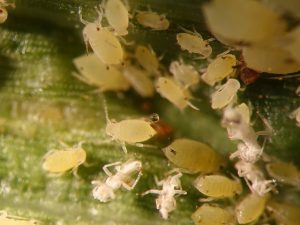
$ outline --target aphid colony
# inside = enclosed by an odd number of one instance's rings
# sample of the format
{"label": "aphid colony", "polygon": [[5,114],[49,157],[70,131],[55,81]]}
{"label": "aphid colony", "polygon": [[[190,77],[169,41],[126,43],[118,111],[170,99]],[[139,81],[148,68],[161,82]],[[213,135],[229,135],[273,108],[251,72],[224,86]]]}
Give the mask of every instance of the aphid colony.
{"label": "aphid colony", "polygon": [[[199,192],[201,202],[217,201],[221,199],[234,199],[243,194],[244,187],[248,186],[250,193],[241,197],[236,205],[221,205],[204,203],[192,214],[192,219],[196,225],[227,225],[254,223],[264,214],[266,208],[273,213],[274,220],[281,224],[297,224],[292,220],[299,217],[300,208],[278,203],[271,199],[273,193],[277,193],[276,184],[285,184],[299,188],[300,180],[300,172],[294,165],[286,163],[274,158],[269,159],[264,169],[261,165],[265,156],[263,151],[266,140],[261,141],[259,137],[272,134],[271,129],[265,119],[263,120],[268,130],[259,132],[255,131],[251,124],[251,111],[247,104],[243,103],[236,105],[238,91],[242,88],[237,76],[239,65],[243,63],[257,71],[277,73],[287,73],[300,70],[299,51],[294,51],[300,44],[299,28],[287,33],[285,22],[273,11],[258,1],[232,0],[214,0],[204,6],[204,14],[209,28],[216,38],[225,44],[242,49],[244,62],[239,62],[235,56],[227,51],[211,58],[213,50],[209,43],[215,39],[204,39],[200,34],[181,27],[182,32],[176,34],[177,43],[182,51],[186,51],[196,57],[195,59],[207,60],[208,67],[200,71],[193,65],[189,65],[180,58],[170,63],[168,70],[160,64],[160,59],[149,45],[136,45],[133,51],[126,51],[123,45],[130,25],[128,7],[120,0],[106,0],[98,7],[98,18],[92,22],[84,21],[80,10],[80,20],[85,25],[82,32],[87,49],[94,51],[78,57],[73,61],[79,73],[74,74],[78,79],[98,89],[102,92],[111,91],[119,92],[126,91],[131,87],[143,98],[154,97],[155,91],[181,111],[188,107],[199,110],[191,101],[193,89],[201,80],[213,89],[211,96],[211,108],[222,112],[221,124],[227,131],[229,139],[239,141],[236,151],[231,154],[229,158],[235,160],[234,164],[238,177],[226,175],[226,159],[206,143],[184,138],[177,138],[161,150],[165,156],[177,169],[171,171],[159,182],[155,176],[156,185],[163,188],[145,191],[142,195],[157,194],[156,206],[163,219],[168,219],[170,213],[176,209],[176,196],[188,194],[181,185],[180,178],[185,174],[200,174],[192,184]],[[117,190],[121,188],[131,191],[138,183],[142,175],[142,161],[131,158],[102,166],[107,178],[92,180],[92,195],[96,200],[105,203],[115,199]],[[158,134],[154,126],[159,120],[158,114],[148,118],[132,118],[116,121],[108,117],[108,110],[104,99],[104,107],[106,122],[105,132],[110,139],[119,143],[126,154],[128,144],[140,147],[150,147],[145,142]],[[74,147],[65,146],[63,150],[53,150],[47,153],[44,158],[43,169],[52,174],[60,175],[69,170],[76,172],[77,168],[86,161],[86,153],[81,144]],[[169,29],[170,23],[165,14],[149,11],[136,11],[135,21],[144,27],[157,31]],[[262,29],[258,32],[255,24],[251,22],[253,13],[261,16]],[[283,46],[275,44],[274,36],[293,41]],[[300,124],[300,110],[298,109],[290,115]],[[235,21],[243,21],[243,26],[236,24]],[[228,14],[229,10],[236,13]],[[108,170],[111,166],[115,171]],[[241,179],[245,182],[244,186]]]}

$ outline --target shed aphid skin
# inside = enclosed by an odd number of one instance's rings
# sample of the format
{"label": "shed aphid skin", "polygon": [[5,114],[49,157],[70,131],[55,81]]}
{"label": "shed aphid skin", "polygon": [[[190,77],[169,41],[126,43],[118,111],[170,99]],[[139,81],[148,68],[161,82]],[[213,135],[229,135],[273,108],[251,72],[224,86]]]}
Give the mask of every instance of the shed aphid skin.
{"label": "shed aphid skin", "polygon": [[238,80],[234,79],[228,79],[226,83],[221,86],[211,95],[211,99],[212,103],[211,105],[213,109],[221,109],[223,108],[233,101],[236,96],[237,92],[240,88],[240,84]]}
{"label": "shed aphid skin", "polygon": [[152,121],[148,121],[148,120],[142,118],[138,119],[128,119],[122,120],[118,122],[114,120],[110,120],[108,116],[108,112],[105,98],[103,102],[105,114],[107,124],[106,125],[106,134],[112,138],[112,140],[115,140],[121,143],[122,148],[125,153],[127,153],[127,151],[126,144],[130,144],[134,145],[138,147],[145,147],[149,146],[141,143],[140,143],[148,140],[153,137],[156,133],[155,129],[151,126]]}
{"label": "shed aphid skin", "polygon": [[276,224],[285,225],[297,225],[299,224],[300,216],[300,207],[298,206],[282,202],[278,202],[273,200],[267,203],[267,210],[271,212],[271,217],[276,220]]}
{"label": "shed aphid skin", "polygon": [[226,55],[221,55],[219,56],[211,62],[210,63],[207,68],[206,71],[201,77],[204,82],[211,86],[213,86],[218,82],[223,80],[224,78],[234,76],[236,72],[235,68],[237,64],[237,60],[235,56],[231,54],[224,54]]}
{"label": "shed aphid skin", "polygon": [[185,64],[182,60],[177,61],[173,61],[170,65],[169,69],[173,76],[174,76],[174,80],[183,87],[186,88],[188,88],[195,85],[199,83],[200,79],[200,76],[197,70],[191,65]]}
{"label": "shed aphid skin", "polygon": [[160,65],[159,60],[151,47],[148,48],[142,45],[138,45],[135,50],[135,58],[142,67],[152,76],[158,76],[160,75],[159,68]]}
{"label": "shed aphid skin", "polygon": [[[300,107],[299,107],[296,109],[291,113],[290,112],[289,118],[294,119],[296,120],[296,124],[299,128],[300,126]],[[300,91],[300,90],[298,87],[299,91]]]}
{"label": "shed aphid skin", "polygon": [[204,204],[196,210],[191,216],[193,221],[195,225],[235,225],[236,223],[233,213],[230,212],[230,210],[221,208],[221,207],[209,205],[210,204]]}
{"label": "shed aphid skin", "polygon": [[38,225],[38,222],[34,220],[17,216],[8,215],[6,211],[0,211],[0,224],[3,225]]}
{"label": "shed aphid skin", "polygon": [[177,42],[179,46],[180,46],[182,50],[186,50],[190,53],[193,53],[201,55],[200,59],[201,58],[203,58],[203,59],[207,58],[211,55],[212,51],[212,49],[209,43],[210,39],[206,40],[203,39],[201,35],[195,31],[196,32],[193,32],[186,30],[183,28],[186,33],[178,33],[176,36]]}
{"label": "shed aphid skin", "polygon": [[194,182],[194,187],[203,194],[209,197],[209,198],[201,200],[202,201],[208,201],[223,198],[230,198],[242,193],[242,186],[240,182],[237,178],[234,180],[222,175],[206,175],[202,176],[201,174]]}
{"label": "shed aphid skin", "polygon": [[187,193],[188,192],[182,190],[180,179],[181,175],[183,174],[177,171],[175,175],[170,175],[176,171],[174,170],[175,171],[170,172],[168,177],[160,181],[156,179],[155,179],[157,186],[162,186],[162,190],[152,189],[145,192],[141,195],[153,194],[157,194],[159,195],[157,199],[156,200],[156,207],[159,211],[163,219],[168,219],[169,215],[169,213],[175,210],[176,208],[176,203],[175,196],[178,195],[186,195]]}
{"label": "shed aphid skin", "polygon": [[92,53],[93,54],[83,55],[78,57],[73,60],[74,64],[80,73],[80,75],[76,73],[75,76],[82,81],[90,85],[97,87],[101,92],[108,91],[125,91],[129,89],[130,85],[126,78],[123,75],[120,70],[112,65],[107,65],[102,62],[96,55]]}
{"label": "shed aphid skin", "polygon": [[102,14],[103,13],[99,12],[99,17],[96,21],[92,22],[88,22],[82,19],[81,8],[79,8],[79,12],[80,20],[85,26],[83,30],[83,35],[86,46],[89,44],[96,55],[104,64],[119,64],[123,61],[124,55],[123,49],[117,37],[112,33],[108,27],[101,27]]}
{"label": "shed aphid skin", "polygon": [[285,162],[278,159],[273,160],[275,161],[269,163],[266,165],[266,169],[269,175],[275,179],[277,181],[284,184],[291,185],[297,188],[300,188],[300,172],[296,166],[294,164]]}
{"label": "shed aphid skin", "polygon": [[237,206],[235,210],[237,219],[239,224],[247,224],[256,221],[261,216],[265,209],[267,200],[268,200],[269,196],[269,195],[260,196],[256,194],[252,193],[251,193],[242,199],[242,200]]}
{"label": "shed aphid skin", "polygon": [[[120,162],[116,162],[103,166],[103,170],[106,174],[109,177],[103,182],[96,180],[92,181],[92,184],[95,186],[92,192],[94,198],[102,202],[107,202],[115,198],[115,194],[114,192],[122,187],[129,191],[133,190],[142,175],[142,162],[138,160],[130,159],[124,163]],[[107,168],[114,167],[116,171],[115,175]],[[137,174],[136,178],[134,179],[131,177],[135,174]]]}
{"label": "shed aphid skin", "polygon": [[240,104],[234,107],[234,110],[238,112],[242,117],[243,121],[247,124],[250,124],[250,117],[251,115],[250,110],[247,104],[243,103]]}
{"label": "shed aphid skin", "polygon": [[235,167],[237,170],[239,177],[244,177],[245,180],[250,190],[260,196],[264,196],[267,193],[275,189],[276,182],[274,179],[270,180],[266,180],[264,175],[263,173],[258,167],[251,163],[246,162],[242,160],[239,160],[239,161],[235,163]]}
{"label": "shed aphid skin", "polygon": [[136,18],[139,24],[145,27],[148,27],[153,29],[154,30],[167,30],[169,27],[170,23],[168,19],[167,20],[166,15],[162,14],[159,15],[157,12],[153,12],[149,9],[148,11],[137,11]]}
{"label": "shed aphid skin", "polygon": [[140,69],[132,64],[128,63],[125,63],[125,65],[123,69],[123,74],[124,76],[128,81],[137,93],[141,96],[147,98],[147,97],[151,97],[155,94],[155,90],[153,82],[149,76],[147,75],[147,71]]}
{"label": "shed aphid skin", "polygon": [[174,164],[185,172],[190,173],[211,173],[219,171],[221,167],[224,163],[224,158],[209,146],[201,142],[193,140],[187,139],[176,139],[168,146],[162,149],[167,158]]}
{"label": "shed aphid skin", "polygon": [[43,161],[42,168],[48,172],[55,175],[61,175],[71,169],[76,176],[78,167],[86,161],[86,152],[82,147],[83,142],[80,142],[79,144],[73,147],[66,146],[66,148],[61,150],[52,150],[47,153],[46,154],[43,158]]}
{"label": "shed aphid skin", "polygon": [[175,105],[178,109],[183,110],[188,106],[196,110],[200,110],[190,102],[189,101],[190,96],[187,93],[184,88],[183,88],[175,82],[172,78],[168,77],[160,77],[156,80],[155,84],[156,90],[163,98],[165,98]]}
{"label": "shed aphid skin", "polygon": [[[258,1],[230,0],[214,0],[203,6],[203,11],[207,25],[210,30],[217,38],[220,37],[219,41],[225,40],[226,43],[230,42],[236,46],[242,46],[270,41],[274,37],[283,35],[286,29],[286,25],[279,15]],[[257,25],[259,22],[259,30]]]}
{"label": "shed aphid skin", "polygon": [[123,0],[103,0],[105,1],[101,4],[104,6],[104,10],[105,16],[109,24],[113,29],[115,34],[119,35],[120,36],[124,36],[128,34],[129,16],[128,10],[122,1]]}

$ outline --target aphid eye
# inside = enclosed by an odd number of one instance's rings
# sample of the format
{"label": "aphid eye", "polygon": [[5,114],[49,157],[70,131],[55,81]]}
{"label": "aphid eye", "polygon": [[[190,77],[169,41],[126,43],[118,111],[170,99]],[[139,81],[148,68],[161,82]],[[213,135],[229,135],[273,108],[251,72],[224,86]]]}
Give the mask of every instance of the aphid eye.
{"label": "aphid eye", "polygon": [[108,66],[106,66],[106,70],[109,70],[111,68]]}
{"label": "aphid eye", "polygon": [[175,150],[171,148],[170,151],[172,153],[175,155],[176,155],[176,151]]}
{"label": "aphid eye", "polygon": [[100,31],[100,28],[98,27],[95,29],[98,31]]}
{"label": "aphid eye", "polygon": [[3,11],[4,10],[0,9],[0,13],[3,13]]}

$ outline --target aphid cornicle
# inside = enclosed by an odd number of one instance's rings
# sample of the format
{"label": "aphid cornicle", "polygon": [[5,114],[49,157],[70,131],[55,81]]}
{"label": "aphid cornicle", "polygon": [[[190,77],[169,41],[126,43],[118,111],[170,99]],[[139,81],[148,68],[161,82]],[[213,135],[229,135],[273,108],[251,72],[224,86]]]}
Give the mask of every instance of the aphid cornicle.
{"label": "aphid cornicle", "polygon": [[152,48],[148,48],[144,46],[140,45],[138,45],[135,50],[135,58],[138,62],[149,74],[150,75],[158,76],[159,74],[159,70],[158,70],[160,65],[159,62],[159,60],[156,55]]}
{"label": "aphid cornicle", "polygon": [[222,175],[203,175],[205,176],[200,175],[194,182],[194,184],[195,188],[199,190],[201,193],[209,197],[208,200],[214,199],[225,198],[229,198],[242,193],[242,186],[239,180],[238,179],[234,180]]}
{"label": "aphid cornicle", "polygon": [[46,154],[43,158],[44,162],[43,160],[42,168],[48,172],[54,174],[59,175],[63,174],[69,170],[72,169],[75,174],[76,174],[78,167],[86,161],[86,152],[82,147],[82,142],[80,142],[77,146],[71,147],[66,147],[66,149],[60,150],[52,150],[47,153]]}
{"label": "aphid cornicle", "polygon": [[169,27],[170,23],[166,16],[162,14],[160,16],[158,13],[150,11],[138,11],[136,17],[137,20],[140,25],[151,28],[154,30],[167,30]]}
{"label": "aphid cornicle", "polygon": [[229,209],[225,209],[217,206],[213,206],[208,204],[204,204],[196,210],[192,215],[192,219],[195,224],[196,225],[235,225],[236,223],[233,213],[231,213]]}
{"label": "aphid cornicle", "polygon": [[73,60],[73,62],[80,73],[75,75],[79,79],[87,84],[95,86],[101,90],[102,92],[107,91],[125,91],[129,89],[130,85],[119,69],[116,68],[112,65],[107,65],[102,62],[95,54],[91,54],[87,55],[83,55],[78,57]]}
{"label": "aphid cornicle", "polygon": [[6,211],[0,211],[0,224],[3,225],[38,225],[38,222],[34,220],[29,219],[17,216],[8,215]]}
{"label": "aphid cornicle", "polygon": [[298,206],[282,202],[277,202],[273,200],[269,202],[268,201],[267,208],[271,213],[271,217],[275,219],[276,223],[276,224],[285,225],[298,225],[300,220],[300,207]]}
{"label": "aphid cornicle", "polygon": [[221,155],[220,155],[213,149],[209,146],[201,142],[193,140],[187,139],[176,139],[168,146],[162,149],[167,158],[178,167],[186,172],[191,173],[196,173],[201,172],[206,173],[217,172],[223,164],[224,160]]}
{"label": "aphid cornicle", "polygon": [[251,193],[242,199],[242,200],[237,206],[235,210],[237,219],[239,224],[247,224],[256,221],[261,215],[264,211],[265,209],[266,203],[269,197],[269,195],[260,196],[256,194],[252,193]]}
{"label": "aphid cornicle", "polygon": [[103,101],[105,114],[107,124],[106,125],[106,134],[112,138],[112,140],[115,140],[121,143],[122,148],[125,153],[127,153],[126,143],[129,144],[135,145],[139,147],[147,146],[139,142],[143,142],[148,140],[153,137],[156,133],[155,129],[151,126],[152,121],[147,120],[143,118],[139,119],[128,119],[122,120],[118,122],[114,120],[110,120],[108,116],[108,112],[106,102],[105,100]]}

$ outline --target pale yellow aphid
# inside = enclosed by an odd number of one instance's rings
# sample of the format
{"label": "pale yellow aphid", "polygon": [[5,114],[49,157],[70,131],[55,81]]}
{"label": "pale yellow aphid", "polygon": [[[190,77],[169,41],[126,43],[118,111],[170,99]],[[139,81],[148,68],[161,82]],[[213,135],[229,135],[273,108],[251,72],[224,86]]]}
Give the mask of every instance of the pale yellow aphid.
{"label": "pale yellow aphid", "polygon": [[130,85],[126,78],[123,75],[121,71],[112,65],[107,65],[102,62],[95,54],[91,54],[87,55],[83,55],[78,57],[73,60],[73,62],[80,73],[80,75],[76,73],[76,77],[82,81],[90,85],[96,86],[98,88],[102,91],[125,91],[129,89]]}
{"label": "pale yellow aphid", "polygon": [[186,172],[191,173],[199,173],[197,172],[208,173],[217,172],[224,163],[222,156],[209,146],[201,142],[193,140],[182,138],[184,139],[177,139],[173,141],[170,145],[162,149],[167,158],[178,167]]}
{"label": "pale yellow aphid", "polygon": [[124,76],[135,90],[140,96],[145,97],[151,97],[155,94],[155,90],[153,81],[151,79],[147,74],[147,71],[140,69],[137,67],[129,63],[126,63],[123,69],[123,74]]}
{"label": "pale yellow aphid", "polygon": [[181,60],[179,61],[173,61],[170,65],[169,71],[170,69],[170,71],[173,75],[176,82],[182,86],[182,87],[187,88],[194,85],[198,84],[200,80],[200,76],[197,70],[191,65],[186,64]]}
{"label": "pale yellow aphid", "polygon": [[257,43],[269,41],[276,36],[284,34],[286,27],[286,25],[279,15],[258,1],[246,0],[214,0],[203,7],[203,10],[207,25],[212,33],[221,38],[220,41],[224,40],[228,42],[234,43],[235,46],[244,46]]}
{"label": "pale yellow aphid", "polygon": [[6,9],[7,8],[1,7],[0,8],[0,24],[4,23],[7,19],[8,15],[8,13]]}
{"label": "pale yellow aphid", "polygon": [[194,182],[194,186],[203,194],[209,197],[214,199],[221,198],[228,198],[233,197],[237,194],[241,194],[243,189],[241,184],[239,180],[238,179],[234,180],[222,175],[206,175],[202,176],[199,176]]}
{"label": "pale yellow aphid", "polygon": [[188,105],[189,106],[194,109],[198,110],[198,108],[193,105],[189,102],[190,96],[186,91],[184,88],[183,88],[178,84],[171,78],[167,77],[159,77],[156,81],[155,88],[156,86],[156,91],[164,98],[165,98],[175,105],[175,106],[181,110],[185,109]]}
{"label": "pale yellow aphid", "polygon": [[236,72],[235,66],[237,65],[237,61],[235,56],[231,54],[224,54],[226,55],[221,55],[219,56],[210,63],[207,68],[206,71],[201,77],[204,82],[211,86],[214,86],[216,82],[218,82],[222,80],[227,77],[234,76]]}
{"label": "pale yellow aphid", "polygon": [[270,212],[271,210],[271,217],[275,219],[276,223],[282,225],[299,225],[300,217],[300,207],[295,205],[292,205],[287,203],[272,201],[271,201],[267,204],[267,208]]}
{"label": "pale yellow aphid", "polygon": [[43,159],[44,160],[42,166],[43,169],[50,173],[59,175],[64,173],[71,169],[76,173],[78,167],[86,161],[86,151],[81,147],[82,143],[79,143],[77,146],[73,147],[66,147],[65,149],[61,150],[52,150],[47,153],[46,154]]}
{"label": "pale yellow aphid", "polygon": [[138,45],[135,50],[135,57],[139,64],[151,75],[155,75],[155,76],[159,75],[159,71],[158,71],[160,63],[159,64],[159,60],[156,55],[152,48],[148,48],[144,46],[140,45]]}
{"label": "pale yellow aphid", "polygon": [[243,199],[237,206],[235,210],[236,212],[236,217],[238,221],[239,224],[247,224],[256,221],[261,215],[264,211],[265,209],[266,203],[269,197],[269,195],[260,196],[256,194],[252,193],[251,193],[244,197]]}
{"label": "pale yellow aphid", "polygon": [[193,53],[198,54],[202,56],[202,58],[207,58],[211,55],[212,51],[212,49],[209,43],[209,40],[204,40],[200,34],[195,32],[196,33],[179,33],[176,35],[177,43],[180,45],[181,49],[186,50],[190,53]]}
{"label": "pale yellow aphid", "polygon": [[137,20],[140,25],[151,28],[154,30],[167,30],[169,27],[170,23],[166,16],[162,14],[160,16],[158,13],[150,11],[138,11],[136,17]]}
{"label": "pale yellow aphid", "polygon": [[235,225],[236,223],[233,213],[231,213],[229,209],[224,209],[220,207],[207,204],[204,204],[196,210],[191,216],[193,221],[195,225]]}
{"label": "pale yellow aphid", "polygon": [[249,107],[246,105],[248,104],[242,103],[234,107],[234,110],[241,115],[242,118],[245,123],[248,124],[250,123],[250,116],[251,116]]}
{"label": "pale yellow aphid", "polygon": [[243,48],[243,57],[245,62],[248,67],[257,71],[270,73],[277,74],[286,74],[296,72],[300,70],[300,62],[296,61],[291,53],[286,50],[282,48],[277,44],[273,42],[269,42],[265,44],[248,47]]}
{"label": "pale yellow aphid", "polygon": [[[296,120],[296,124],[299,128],[300,126],[300,107],[298,107],[298,108],[291,113],[290,113],[289,117],[292,119],[295,119]],[[297,88],[300,90],[299,88],[300,86]]]}
{"label": "pale yellow aphid", "polygon": [[124,4],[121,0],[108,0],[104,3],[105,15],[105,16],[109,24],[114,30],[114,32],[118,35],[123,36],[128,34],[129,17],[128,10]]}
{"label": "pale yellow aphid", "polygon": [[279,182],[297,187],[298,188],[300,188],[300,172],[296,166],[294,164],[285,162],[278,159],[277,159],[273,162],[271,162],[266,165],[266,169],[269,175],[274,178]]}
{"label": "pale yellow aphid", "polygon": [[300,26],[298,26],[291,31],[283,38],[282,47],[288,51],[299,64],[300,62]]}
{"label": "pale yellow aphid", "polygon": [[29,219],[17,216],[13,216],[6,214],[8,213],[4,211],[0,211],[0,224],[3,225],[38,225],[37,221],[36,221]]}
{"label": "pale yellow aphid", "polygon": [[212,108],[215,109],[219,109],[223,108],[233,101],[232,100],[236,97],[237,92],[240,88],[240,84],[238,80],[236,79],[228,79],[226,83],[218,88],[212,95],[211,97],[212,101]]}
{"label": "pale yellow aphid", "polygon": [[120,142],[122,146],[123,152],[127,153],[126,143],[129,144],[135,145],[139,147],[148,146],[141,143],[139,142],[143,142],[148,140],[153,137],[157,133],[155,129],[151,126],[152,121],[147,120],[143,118],[137,119],[128,119],[122,120],[118,122],[114,120],[110,120],[108,116],[108,112],[106,102],[104,99],[104,107],[107,124],[106,125],[106,134],[112,138],[112,140],[115,140]]}

